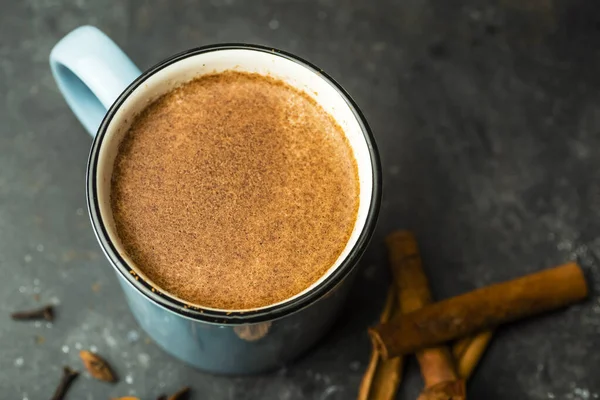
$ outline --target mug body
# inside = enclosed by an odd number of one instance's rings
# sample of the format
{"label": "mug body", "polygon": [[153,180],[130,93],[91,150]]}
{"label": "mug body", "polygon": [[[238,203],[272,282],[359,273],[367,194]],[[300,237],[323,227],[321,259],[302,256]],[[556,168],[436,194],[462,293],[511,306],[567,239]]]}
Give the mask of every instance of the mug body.
{"label": "mug body", "polygon": [[[331,326],[347,294],[359,260],[367,245],[375,227],[381,196],[381,174],[378,153],[370,130],[361,112],[347,93],[320,69],[293,55],[270,48],[244,44],[224,44],[193,49],[169,58],[143,73],[123,90],[111,104],[101,98],[96,102],[109,108],[95,135],[87,167],[87,199],[92,226],[103,251],[116,271],[133,314],[144,330],[167,352],[192,365],[211,372],[231,374],[255,373],[283,365],[313,345]],[[180,85],[199,76],[227,70],[257,73],[279,79],[306,93],[327,111],[343,129],[357,161],[360,192],[359,207],[354,229],[344,250],[325,275],[304,291],[286,300],[264,307],[240,310],[222,310],[191,304],[164,291],[150,280],[135,264],[124,250],[116,232],[110,204],[110,189],[113,165],[120,143],[136,116],[153,101]],[[55,71],[55,76],[70,103],[79,101],[69,92],[68,84]],[[61,58],[54,59],[53,71],[65,69],[77,76]],[[86,118],[86,114],[77,114],[83,123]]]}
{"label": "mug body", "polygon": [[301,310],[273,320],[247,324],[212,324],[198,319],[188,318],[164,308],[144,296],[128,281],[118,274],[120,283],[132,312],[139,324],[154,341],[168,353],[197,368],[214,373],[223,374],[252,374],[271,370],[283,366],[304,352],[317,342],[333,324],[351,285],[355,271],[327,294]]}

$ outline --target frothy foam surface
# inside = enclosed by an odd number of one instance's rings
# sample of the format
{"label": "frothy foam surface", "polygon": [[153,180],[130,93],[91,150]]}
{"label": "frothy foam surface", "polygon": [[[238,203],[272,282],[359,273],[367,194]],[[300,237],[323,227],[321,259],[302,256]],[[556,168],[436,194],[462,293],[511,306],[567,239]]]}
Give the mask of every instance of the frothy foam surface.
{"label": "frothy foam surface", "polygon": [[298,294],[322,277],[333,264],[347,243],[355,223],[359,201],[358,169],[351,148],[342,130],[328,114],[307,95],[278,80],[256,74],[227,71],[222,73],[204,76],[185,84],[155,101],[138,116],[120,146],[112,176],[111,203],[117,231],[125,249],[138,268],[162,289],[193,304],[222,309],[246,309],[274,304]]}

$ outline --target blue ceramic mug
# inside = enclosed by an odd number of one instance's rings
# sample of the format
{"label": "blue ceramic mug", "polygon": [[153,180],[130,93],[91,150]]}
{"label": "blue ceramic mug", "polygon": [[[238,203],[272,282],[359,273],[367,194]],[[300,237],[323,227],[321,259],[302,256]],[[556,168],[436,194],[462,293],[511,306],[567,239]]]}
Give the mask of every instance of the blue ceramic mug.
{"label": "blue ceramic mug", "polygon": [[[94,27],[84,26],[72,31],[56,45],[50,55],[50,65],[55,79],[68,104],[86,129],[94,138],[87,168],[87,202],[92,225],[101,248],[115,270],[134,316],[145,331],[170,354],[194,366],[211,372],[237,374],[258,372],[277,367],[289,361],[313,345],[332,324],[346,296],[359,259],[366,247],[374,229],[381,199],[381,173],[377,149],[365,119],[348,94],[332,79],[315,66],[293,55],[270,48],[244,44],[225,44],[200,47],[173,56],[142,73],[108,37]],[[352,148],[359,167],[360,199],[358,215],[351,237],[339,258],[323,277],[305,291],[276,304],[249,310],[225,310],[197,307],[162,290],[143,274],[124,251],[116,233],[110,207],[110,186],[112,170],[119,144],[135,116],[151,102],[179,85],[201,75],[226,70],[253,72],[276,77],[305,92],[316,100],[342,127]]]}

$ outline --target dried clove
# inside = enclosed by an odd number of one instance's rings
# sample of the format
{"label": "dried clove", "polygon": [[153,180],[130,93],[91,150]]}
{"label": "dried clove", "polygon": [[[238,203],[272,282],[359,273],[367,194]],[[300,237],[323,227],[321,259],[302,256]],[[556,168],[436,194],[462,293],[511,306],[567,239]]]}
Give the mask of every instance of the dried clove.
{"label": "dried clove", "polygon": [[183,400],[187,399],[190,391],[190,388],[188,387],[183,387],[183,388],[174,394],[167,398],[169,399],[166,400]]}
{"label": "dried clove", "polygon": [[35,320],[44,319],[51,322],[54,318],[54,311],[52,305],[48,305],[38,309],[30,310],[15,312],[10,315],[13,320]]}
{"label": "dried clove", "polygon": [[66,365],[63,369],[63,375],[59,384],[51,400],[63,400],[66,393],[71,384],[74,380],[79,374],[79,372],[73,370]]}
{"label": "dried clove", "polygon": [[81,350],[80,353],[80,357],[89,373],[95,378],[107,382],[116,382],[117,379],[110,366],[106,361],[99,356],[89,351]]}

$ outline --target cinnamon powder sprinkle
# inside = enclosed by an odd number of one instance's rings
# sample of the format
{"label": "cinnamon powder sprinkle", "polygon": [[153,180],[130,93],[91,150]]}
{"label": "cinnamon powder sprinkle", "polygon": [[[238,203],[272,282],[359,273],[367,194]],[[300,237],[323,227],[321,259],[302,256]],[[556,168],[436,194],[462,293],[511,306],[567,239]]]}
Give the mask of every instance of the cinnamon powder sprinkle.
{"label": "cinnamon powder sprinkle", "polygon": [[255,74],[228,71],[201,77],[185,84],[155,101],[138,116],[120,145],[112,178],[111,201],[117,231],[126,251],[137,265],[158,287],[193,304],[224,309],[245,309],[269,305],[286,299],[300,292],[318,280],[333,264],[348,241],[356,219],[359,201],[358,169],[352,150],[340,126],[309,96],[276,79]]}

